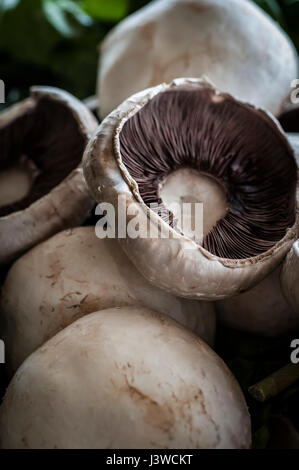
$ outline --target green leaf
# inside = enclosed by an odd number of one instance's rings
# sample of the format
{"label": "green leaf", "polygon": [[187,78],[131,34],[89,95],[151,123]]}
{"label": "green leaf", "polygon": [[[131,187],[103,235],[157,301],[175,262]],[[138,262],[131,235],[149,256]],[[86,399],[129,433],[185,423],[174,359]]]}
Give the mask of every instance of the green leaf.
{"label": "green leaf", "polygon": [[129,7],[129,0],[109,0],[109,2],[105,0],[82,0],[82,6],[88,15],[95,19],[108,22],[116,22],[120,20],[128,13]]}
{"label": "green leaf", "polygon": [[20,0],[0,0],[0,11],[3,12],[7,10],[15,8],[18,4]]}
{"label": "green leaf", "polygon": [[93,22],[92,18],[86,13],[84,11],[80,5],[74,1],[70,0],[59,0],[55,3],[58,3],[61,9],[62,9],[69,14],[80,24],[87,27],[91,26]]}
{"label": "green leaf", "polygon": [[73,38],[76,34],[76,30],[73,28],[68,19],[65,11],[59,2],[52,0],[43,0],[43,11],[47,19],[52,26],[63,36],[69,38]]}

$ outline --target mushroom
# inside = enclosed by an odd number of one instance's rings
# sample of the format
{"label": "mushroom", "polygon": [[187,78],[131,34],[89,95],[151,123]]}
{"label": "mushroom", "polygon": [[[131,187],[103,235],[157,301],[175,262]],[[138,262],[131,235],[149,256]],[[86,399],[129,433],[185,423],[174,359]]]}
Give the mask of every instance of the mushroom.
{"label": "mushroom", "polygon": [[[220,322],[224,325],[239,330],[244,331],[263,336],[276,337],[288,332],[294,331],[299,328],[299,304],[292,306],[290,298],[295,297],[295,285],[293,281],[296,277],[293,261],[289,261],[282,264],[256,286],[244,293],[216,302],[216,309]],[[285,272],[285,267],[287,267],[287,281],[285,289],[289,288],[291,292],[286,296],[282,289],[282,281],[286,276],[282,276],[282,272]],[[287,259],[290,259],[288,254]]]}
{"label": "mushroom", "polygon": [[168,315],[193,330],[209,344],[213,344],[215,328],[215,315],[212,303],[177,298],[153,286],[141,276],[126,256],[116,240],[112,239],[100,239],[96,237],[94,227],[80,227],[61,232],[32,249],[15,262],[9,271],[2,289],[2,295],[0,303],[2,330],[1,337],[5,340],[7,361],[10,369],[14,371],[28,355],[59,331],[80,317],[100,309],[126,305],[143,305]]}
{"label": "mushroom", "polygon": [[81,165],[81,161],[86,142],[97,126],[96,120],[87,108],[78,100],[66,92],[55,88],[41,87],[33,87],[29,98],[0,114],[0,137],[1,145],[0,168],[0,264],[7,264],[34,245],[60,230],[80,224],[87,216],[94,203],[89,193],[85,182]]}
{"label": "mushroom", "polygon": [[[296,164],[292,150],[277,122],[268,114],[217,90],[204,80],[181,78],[143,91],[129,98],[105,119],[87,145],[83,159],[85,177],[95,200],[112,203],[117,209],[120,199],[127,210],[116,210],[117,227],[125,212],[128,236],[118,238],[124,250],[140,272],[153,284],[179,296],[211,300],[218,300],[244,291],[255,285],[275,269],[285,256],[298,235],[298,216],[296,208]],[[191,236],[177,222],[177,213],[171,211],[170,202],[178,202],[183,206],[184,201],[203,204],[203,234],[200,229]],[[137,226],[136,235],[131,229]]]}
{"label": "mushroom", "polygon": [[0,421],[1,449],[32,448],[101,448],[110,449],[135,448],[183,449],[250,448],[250,420],[246,404],[239,385],[219,356],[194,334],[169,318],[150,309],[131,306],[104,310],[83,317],[57,334],[29,357],[18,370],[8,388],[0,410]]}
{"label": "mushroom", "polygon": [[[298,287],[299,283],[298,240],[297,240],[287,255],[285,260],[272,272],[256,286],[244,293],[216,302],[216,308],[219,319],[225,325],[237,329],[265,336],[277,336],[299,328],[299,306]],[[290,144],[294,151],[298,167],[299,163],[299,135],[291,133],[287,135]],[[299,186],[297,186],[297,206],[298,202]]]}
{"label": "mushroom", "polygon": [[237,98],[269,110],[276,115],[280,112],[290,89],[290,83],[297,75],[298,66],[296,50],[288,37],[278,25],[256,5],[246,0],[156,0],[118,24],[106,37],[101,46],[101,52],[98,79],[98,93],[101,117],[105,117],[124,100],[134,93],[164,82],[169,82],[178,76],[195,77],[207,75],[218,88],[233,95]]}

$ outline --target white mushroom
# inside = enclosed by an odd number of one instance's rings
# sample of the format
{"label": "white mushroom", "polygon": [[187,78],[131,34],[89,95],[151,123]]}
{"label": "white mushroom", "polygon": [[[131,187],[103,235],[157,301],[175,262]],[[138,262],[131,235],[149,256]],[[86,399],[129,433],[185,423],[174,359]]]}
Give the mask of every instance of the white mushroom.
{"label": "white mushroom", "polygon": [[9,263],[34,245],[63,229],[81,224],[87,217],[94,203],[88,191],[84,178],[81,163],[83,152],[88,139],[97,126],[97,121],[83,103],[68,93],[57,88],[33,87],[29,98],[0,114],[0,136],[1,144],[0,167],[0,264]]}
{"label": "white mushroom", "polygon": [[[256,286],[244,293],[216,302],[216,309],[220,320],[222,324],[232,328],[264,336],[278,336],[288,332],[293,331],[299,328],[299,303],[293,308],[291,304],[287,299],[282,290],[281,279],[282,278],[281,271],[284,271],[281,265]],[[295,274],[293,263],[288,261],[282,264],[287,267],[287,285],[295,291],[292,281],[299,273]],[[290,259],[288,254],[287,259]]]}
{"label": "white mushroom", "polygon": [[124,100],[134,93],[163,82],[169,82],[177,77],[198,77],[206,74],[218,88],[235,96],[239,99],[267,109],[277,116],[290,90],[291,81],[297,77],[298,64],[296,51],[290,40],[280,27],[255,4],[247,0],[157,0],[125,19],[108,34],[101,46],[98,82],[98,92],[101,116],[105,117]]}
{"label": "white mushroom", "polygon": [[[208,82],[198,79],[181,79],[136,93],[105,118],[87,146],[83,159],[85,177],[92,193],[98,202],[111,202],[116,209],[117,227],[122,216],[118,204],[119,199],[124,200],[126,229],[138,226],[137,235],[118,238],[122,247],[140,272],[153,284],[177,295],[199,299],[218,300],[244,291],[254,286],[276,268],[288,252],[298,235],[298,212],[296,206],[296,164],[292,150],[277,122],[269,115],[216,90]],[[177,224],[176,215],[168,206],[170,193],[177,200],[204,204],[203,215],[212,213],[208,208],[216,202],[219,208],[203,227],[203,232],[192,237]],[[176,194],[163,190],[170,179],[173,175],[172,187],[176,187]],[[169,216],[164,218],[164,210]]]}
{"label": "white mushroom", "polygon": [[210,344],[214,344],[215,320],[214,306],[209,302],[201,302],[177,298],[153,286],[141,276],[122,250],[117,241],[112,239],[98,239],[95,234],[94,227],[80,227],[57,234],[34,248],[17,260],[10,270],[3,286],[0,306],[2,327],[1,336],[5,341],[7,361],[11,369],[15,370],[29,354],[63,328],[82,316],[100,309],[126,305],[143,305],[168,315],[193,330]]}
{"label": "white mushroom", "polygon": [[250,420],[245,401],[239,386],[224,362],[199,338],[172,320],[151,310],[139,307],[123,307],[104,310],[85,316],[60,332],[30,356],[18,370],[7,390],[0,412],[1,449],[66,448],[70,449],[85,448],[119,449],[126,448],[214,449],[219,448],[248,448],[250,444]]}

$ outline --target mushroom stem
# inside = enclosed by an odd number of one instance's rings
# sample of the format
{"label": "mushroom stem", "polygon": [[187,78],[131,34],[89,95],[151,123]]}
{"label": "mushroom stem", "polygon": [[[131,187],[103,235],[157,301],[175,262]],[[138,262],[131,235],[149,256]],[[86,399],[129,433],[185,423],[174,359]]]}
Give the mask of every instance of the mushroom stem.
{"label": "mushroom stem", "polygon": [[285,366],[249,388],[248,390],[251,396],[257,400],[257,401],[264,402],[273,397],[274,397],[286,389],[298,380],[299,380],[299,364],[290,363]]}

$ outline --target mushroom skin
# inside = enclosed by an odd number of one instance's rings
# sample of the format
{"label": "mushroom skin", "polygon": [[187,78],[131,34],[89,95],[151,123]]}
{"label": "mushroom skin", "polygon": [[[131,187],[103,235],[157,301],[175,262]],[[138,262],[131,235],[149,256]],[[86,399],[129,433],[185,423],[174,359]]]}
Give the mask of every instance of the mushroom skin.
{"label": "mushroom skin", "polygon": [[[262,336],[275,337],[295,330],[299,328],[299,304],[293,307],[290,301],[292,295],[286,296],[283,290],[283,279],[286,276],[282,274],[287,266],[288,280],[287,285],[291,287],[292,273],[294,273],[293,266],[285,261],[256,286],[244,293],[219,301],[215,303],[218,318],[222,324],[228,327]],[[289,259],[289,254],[286,258]]]}
{"label": "mushroom skin", "polygon": [[119,23],[106,37],[102,43],[98,77],[98,92],[101,118],[105,117],[123,101],[134,93],[164,82],[169,82],[178,76],[193,77],[208,76],[215,86],[239,99],[269,110],[276,116],[281,111],[286,98],[289,93],[291,81],[297,77],[298,63],[295,48],[283,30],[266,14],[249,0],[156,0]]}
{"label": "mushroom skin", "polygon": [[[179,296],[197,299],[219,300],[250,289],[273,271],[286,255],[298,235],[299,214],[297,209],[294,225],[287,230],[285,236],[264,253],[245,259],[235,259],[221,258],[211,253],[186,236],[179,234],[155,212],[146,205],[140,195],[137,182],[132,178],[123,161],[120,149],[120,134],[125,123],[157,95],[167,90],[200,88],[214,90],[214,101],[221,103],[229,96],[214,89],[208,81],[202,79],[180,78],[168,84],[162,84],[135,94],[122,103],[119,107],[104,119],[86,147],[83,158],[84,174],[92,194],[98,202],[106,201],[117,207],[119,197],[125,201],[126,208],[127,226],[136,217],[140,222],[139,238],[118,238],[122,247],[141,274],[158,287]],[[293,153],[277,121],[264,111],[255,110],[276,130],[293,159]],[[158,232],[160,236],[153,238],[148,236],[150,226],[150,233]]]}
{"label": "mushroom skin", "polygon": [[198,337],[171,319],[150,309],[130,306],[107,309],[83,317],[57,334],[29,357],[17,371],[8,388],[0,410],[0,447],[4,449],[15,448],[66,448],[70,449],[83,448],[161,448],[182,449],[249,448],[251,443],[250,420],[246,404],[239,385],[221,358]]}
{"label": "mushroom skin", "polygon": [[299,238],[293,245],[284,262],[281,275],[281,281],[282,289],[283,293],[292,307],[297,313],[299,319]]}
{"label": "mushroom skin", "polygon": [[[9,264],[24,252],[41,241],[61,230],[81,224],[87,217],[95,202],[89,193],[83,174],[82,166],[79,160],[74,169],[57,185],[40,197],[28,203],[29,205],[0,215],[0,264]],[[56,124],[56,117],[51,111],[56,107],[68,114],[68,119],[72,121],[80,140],[82,147],[82,156],[85,144],[95,130],[98,124],[95,118],[83,103],[65,91],[56,88],[46,87],[33,87],[29,98],[0,114],[0,134],[4,134],[1,145],[3,158],[5,145],[9,142],[9,151],[6,157],[8,161],[23,151],[30,147],[30,141],[37,146],[37,137],[32,137],[32,129],[38,129],[43,125],[40,118],[29,127],[29,120],[35,108],[49,107],[50,112],[48,118],[50,122],[45,125],[47,133],[52,121],[54,129]],[[23,141],[14,145],[8,130],[15,125],[18,119],[23,121],[22,130],[24,134]],[[62,137],[54,132],[49,141],[39,147],[41,152],[49,152],[50,147],[57,145],[57,139]],[[36,159],[41,158],[36,149]],[[51,163],[48,157],[47,165]],[[26,133],[27,125],[28,127],[28,136]],[[65,129],[68,123],[64,122]],[[49,172],[45,168],[44,173]],[[9,133],[7,138],[5,132]],[[22,148],[23,144],[26,149]]]}
{"label": "mushroom skin", "polygon": [[213,345],[215,330],[215,312],[212,302],[200,302],[175,297],[155,287],[142,277],[127,257],[115,239],[98,239],[93,226],[70,229],[57,234],[34,248],[17,260],[10,269],[2,289],[0,304],[2,330],[1,335],[6,345],[7,363],[11,371],[15,371],[25,358],[55,334],[79,318],[97,310],[118,306],[143,305],[170,316],[195,332],[207,342]]}

